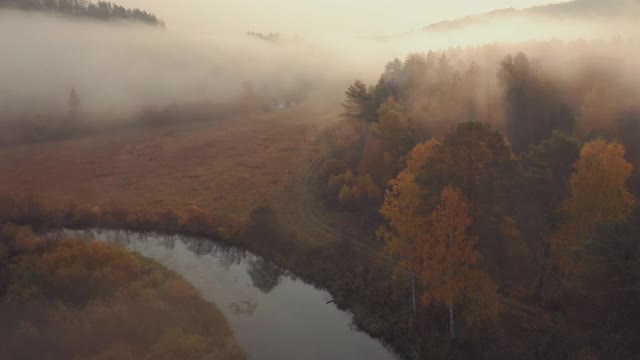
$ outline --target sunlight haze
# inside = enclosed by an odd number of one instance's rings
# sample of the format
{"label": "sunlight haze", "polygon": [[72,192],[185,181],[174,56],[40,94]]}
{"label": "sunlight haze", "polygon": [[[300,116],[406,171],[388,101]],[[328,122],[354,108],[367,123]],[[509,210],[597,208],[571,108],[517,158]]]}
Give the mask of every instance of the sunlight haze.
{"label": "sunlight haze", "polygon": [[433,1],[416,0],[376,1],[354,0],[350,1],[332,0],[309,2],[294,0],[268,0],[260,1],[240,0],[229,2],[223,2],[204,0],[122,0],[123,5],[148,9],[166,21],[169,28],[174,30],[201,33],[233,33],[250,31],[269,32],[277,32],[291,36],[320,35],[335,32],[359,36],[371,36],[410,31],[432,23],[510,7],[519,8],[562,2],[550,0],[489,0],[483,1],[471,0]]}
{"label": "sunlight haze", "polygon": [[640,167],[640,0],[0,0],[0,337],[0,359],[177,360],[462,360],[640,360]]}

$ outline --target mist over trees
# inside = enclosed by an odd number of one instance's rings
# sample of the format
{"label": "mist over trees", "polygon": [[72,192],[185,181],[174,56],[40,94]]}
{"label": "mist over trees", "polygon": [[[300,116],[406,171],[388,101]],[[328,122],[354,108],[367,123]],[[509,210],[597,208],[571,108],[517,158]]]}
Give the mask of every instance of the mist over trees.
{"label": "mist over trees", "polygon": [[[440,321],[441,336],[448,335],[460,349],[477,341],[489,346],[465,354],[488,354],[491,342],[520,341],[497,333],[501,327],[514,328],[513,322],[526,321],[513,307],[513,301],[548,315],[552,322],[574,330],[551,330],[550,335],[527,339],[527,346],[547,348],[538,352],[512,352],[514,358],[548,358],[564,352],[571,358],[592,354],[598,358],[628,358],[637,351],[639,314],[631,304],[638,302],[640,249],[636,198],[639,194],[640,151],[635,140],[640,136],[639,90],[629,79],[637,79],[637,67],[628,67],[622,56],[602,61],[587,49],[603,45],[538,43],[533,48],[559,52],[548,58],[508,51],[491,64],[486,62],[486,52],[476,49],[409,55],[404,62],[396,59],[388,63],[377,83],[371,87],[359,80],[346,88],[343,106],[343,121],[325,134],[334,147],[319,180],[328,206],[366,216],[369,224],[378,225],[377,236],[385,245],[385,251],[394,264],[394,280],[403,285],[407,321]],[[421,350],[433,345],[428,334],[416,330],[414,341]],[[588,55],[570,69],[568,63],[572,49]],[[385,193],[375,198],[369,188]]]}
{"label": "mist over trees", "polygon": [[[640,242],[640,216],[635,199],[640,195],[640,70],[635,59],[640,47],[638,42],[540,41],[517,44],[499,44],[414,53],[388,62],[374,78],[360,77],[354,69],[375,64],[379,59],[358,54],[355,68],[345,57],[319,56],[319,49],[282,41],[278,34],[242,33],[227,44],[192,47],[151,27],[135,27],[139,37],[131,36],[130,26],[104,25],[8,11],[7,21],[33,20],[56,37],[5,35],[11,49],[31,50],[29,58],[8,50],[0,74],[9,81],[0,84],[0,145],[8,147],[33,141],[57,141],[72,133],[81,137],[94,120],[92,131],[113,130],[102,124],[122,115],[119,129],[158,127],[161,139],[143,152],[125,145],[112,152],[126,156],[157,164],[156,151],[181,155],[167,158],[180,175],[182,162],[202,162],[194,150],[175,140],[181,123],[200,126],[219,118],[248,121],[250,129],[264,112],[276,117],[294,107],[298,108],[281,122],[309,121],[320,112],[332,121],[321,134],[290,136],[304,142],[319,139],[324,151],[305,177],[316,179],[326,211],[339,220],[325,224],[310,209],[307,220],[331,233],[332,244],[310,250],[282,227],[275,208],[259,207],[250,212],[243,237],[244,244],[257,244],[306,275],[319,277],[338,300],[351,306],[358,322],[411,358],[591,359],[631,358],[640,351]],[[195,205],[176,212],[170,208],[129,214],[115,208],[70,204],[59,213],[24,202],[0,201],[6,219],[30,224],[55,220],[58,226],[105,226],[194,233],[225,240],[232,235],[217,216]],[[155,15],[105,2],[0,0],[0,6],[104,20],[130,20],[163,26]],[[284,270],[268,260],[251,263],[250,280],[266,295],[278,285]],[[204,186],[192,186],[198,197],[212,200],[214,174]],[[272,169],[258,158],[232,169],[243,174],[251,169]],[[293,211],[302,209],[298,198],[307,186],[288,188],[288,196],[298,202]],[[257,130],[267,144],[278,143],[278,128],[272,132]],[[110,180],[120,175],[110,169],[89,174]],[[55,248],[23,251],[30,256],[45,257],[46,250],[69,252]],[[6,260],[28,268],[32,261],[19,256]],[[32,288],[15,287],[13,294],[30,297]],[[205,175],[184,176],[185,187]],[[151,187],[144,181],[135,181],[137,191]],[[217,101],[225,104],[217,114],[210,105]],[[41,268],[34,269],[49,282],[55,282]],[[292,155],[301,149],[293,145],[282,150]],[[123,164],[122,156],[111,162],[96,160],[101,164]],[[154,188],[166,198],[165,183]],[[240,182],[229,188],[248,192]],[[104,42],[86,41],[102,35]]]}
{"label": "mist over trees", "polygon": [[20,9],[28,11],[37,11],[53,13],[69,16],[81,17],[99,20],[125,20],[138,22],[150,25],[164,27],[165,25],[163,21],[159,19],[153,14],[140,9],[135,8],[129,9],[114,3],[103,1],[94,2],[87,0],[0,0],[0,8],[9,8]]}

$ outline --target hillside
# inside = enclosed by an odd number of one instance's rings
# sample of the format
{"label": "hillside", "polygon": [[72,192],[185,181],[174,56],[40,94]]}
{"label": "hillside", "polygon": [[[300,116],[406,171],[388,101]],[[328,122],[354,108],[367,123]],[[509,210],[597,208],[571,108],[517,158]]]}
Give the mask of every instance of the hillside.
{"label": "hillside", "polygon": [[563,20],[571,19],[576,20],[583,20],[595,18],[605,18],[618,17],[631,18],[638,15],[640,8],[640,1],[636,0],[613,0],[609,1],[591,0],[576,0],[572,1],[533,7],[519,10],[514,8],[502,9],[482,14],[468,16],[460,19],[450,20],[435,23],[425,26],[422,30],[429,31],[449,31],[458,30],[468,26],[483,25],[498,21],[509,20],[524,17],[542,17]]}

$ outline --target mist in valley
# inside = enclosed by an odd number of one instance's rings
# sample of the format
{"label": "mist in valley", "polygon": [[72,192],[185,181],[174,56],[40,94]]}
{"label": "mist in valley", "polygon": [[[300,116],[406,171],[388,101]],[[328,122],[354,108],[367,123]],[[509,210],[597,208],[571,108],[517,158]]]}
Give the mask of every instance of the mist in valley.
{"label": "mist in valley", "polygon": [[440,4],[414,0],[401,0],[398,4],[330,1],[312,4],[291,0],[247,1],[219,4],[209,1],[123,0],[118,4],[69,0],[0,1],[0,312],[7,320],[0,328],[2,358],[175,359],[322,358],[439,359],[633,359],[639,351],[640,227],[640,79],[639,1],[458,0]]}
{"label": "mist in valley", "polygon": [[[613,61],[612,66],[626,66],[638,50],[638,40],[631,21],[608,18],[594,26],[587,21],[556,21],[545,19],[520,17],[495,23],[471,25],[462,29],[443,32],[416,31],[392,37],[358,36],[347,33],[337,35],[330,31],[298,35],[280,34],[276,42],[248,36],[246,32],[258,30],[249,28],[244,32],[190,32],[183,29],[158,28],[127,22],[102,22],[6,9],[0,12],[0,29],[3,52],[1,63],[0,104],[4,112],[3,120],[24,115],[67,114],[71,89],[77,92],[86,121],[121,121],[140,113],[144,108],[193,103],[223,104],[240,100],[248,83],[264,102],[283,103],[289,100],[336,103],[341,101],[343,89],[356,78],[373,84],[385,64],[395,58],[404,60],[408,54],[432,51],[447,54],[453,62],[477,63],[490,74],[496,70],[498,61],[509,52],[524,51],[546,67],[559,69],[559,74],[565,73],[563,66],[572,69],[583,62]],[[560,42],[585,41],[581,51],[564,50]]]}

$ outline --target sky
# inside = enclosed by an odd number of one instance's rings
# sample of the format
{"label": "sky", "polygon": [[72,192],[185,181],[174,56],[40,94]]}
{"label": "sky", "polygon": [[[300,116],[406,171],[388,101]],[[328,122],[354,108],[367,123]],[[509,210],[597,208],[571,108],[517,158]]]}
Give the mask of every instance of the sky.
{"label": "sky", "polygon": [[167,22],[168,28],[174,31],[205,34],[214,33],[220,34],[243,33],[250,31],[264,32],[278,32],[288,36],[311,36],[326,33],[340,33],[352,36],[370,36],[394,34],[417,29],[431,23],[509,7],[521,8],[563,1],[552,0],[309,0],[114,0],[128,7],[137,7],[154,13]]}

